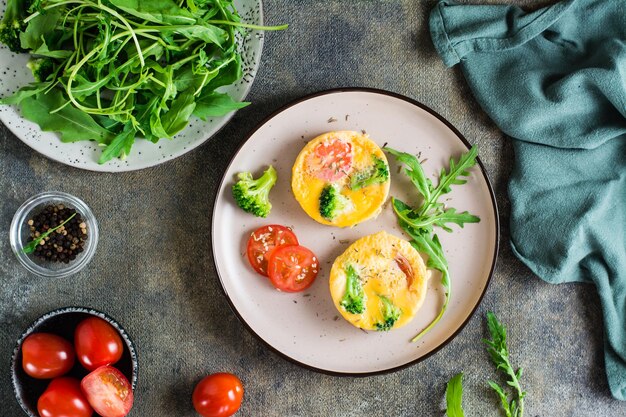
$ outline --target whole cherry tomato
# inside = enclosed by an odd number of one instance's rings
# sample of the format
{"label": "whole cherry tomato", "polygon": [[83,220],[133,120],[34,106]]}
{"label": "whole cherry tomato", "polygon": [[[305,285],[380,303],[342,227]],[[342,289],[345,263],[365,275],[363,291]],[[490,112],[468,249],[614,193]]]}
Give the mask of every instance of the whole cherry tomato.
{"label": "whole cherry tomato", "polygon": [[39,399],[37,405],[38,412],[41,417],[89,417],[93,415],[93,410],[81,390],[80,383],[77,379],[70,377],[61,377],[53,380],[51,382]]}
{"label": "whole cherry tomato", "polygon": [[59,336],[47,333],[35,333],[28,336],[22,344],[22,366],[25,372],[33,378],[42,379],[52,379],[63,375],[70,371],[75,362],[75,355],[73,347],[70,342]]}
{"label": "whole cherry tomato", "polygon": [[79,362],[87,369],[92,371],[101,366],[114,364],[119,361],[123,353],[123,344],[119,333],[114,327],[104,320],[98,317],[90,317],[79,323],[75,330],[74,337],[76,352]]}
{"label": "whole cherry tomato", "polygon": [[109,366],[102,366],[84,377],[80,385],[89,403],[98,414],[103,417],[124,417],[129,413],[133,405],[134,397],[131,384],[125,376],[116,368]]}
{"label": "whole cherry tomato", "polygon": [[237,412],[240,407],[243,396],[243,387],[239,378],[232,374],[228,373],[217,373],[208,376],[201,380],[194,389],[192,400],[195,409],[202,417],[226,417],[231,416]]}

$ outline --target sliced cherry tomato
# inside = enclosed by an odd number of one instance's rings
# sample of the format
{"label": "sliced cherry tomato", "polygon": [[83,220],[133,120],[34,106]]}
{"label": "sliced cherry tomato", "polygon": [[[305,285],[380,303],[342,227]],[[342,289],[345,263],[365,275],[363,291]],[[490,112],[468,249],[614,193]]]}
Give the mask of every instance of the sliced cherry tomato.
{"label": "sliced cherry tomato", "polygon": [[192,401],[195,409],[202,417],[226,417],[231,416],[237,412],[240,407],[243,397],[243,386],[239,378],[232,374],[228,373],[217,373],[208,376],[201,380],[195,388],[192,397]]}
{"label": "sliced cherry tomato", "polygon": [[113,364],[120,360],[123,353],[123,345],[121,337],[119,333],[114,327],[104,320],[98,317],[90,317],[79,323],[74,334],[76,352],[79,362],[87,369],[92,371],[101,366]]}
{"label": "sliced cherry tomato", "polygon": [[324,141],[318,144],[313,151],[307,158],[308,167],[315,177],[330,182],[334,182],[348,175],[352,167],[353,154],[351,144],[340,139],[337,138]]}
{"label": "sliced cherry tomato", "polygon": [[75,356],[74,349],[71,343],[58,335],[46,333],[34,333],[27,337],[22,344],[22,366],[25,372],[33,378],[42,379],[52,379],[63,375],[70,371],[75,362]]}
{"label": "sliced cherry tomato", "polygon": [[278,225],[268,225],[260,228],[253,232],[250,237],[247,244],[247,253],[248,259],[252,267],[260,274],[266,276],[269,274],[267,269],[269,257],[276,247],[291,245],[298,245],[298,240],[292,230],[284,226]]}
{"label": "sliced cherry tomato", "polygon": [[117,369],[111,366],[103,366],[85,376],[81,382],[81,387],[89,403],[97,413],[103,417],[125,417],[130,411],[133,404],[134,397],[131,385],[126,377]]}
{"label": "sliced cherry tomato", "polygon": [[278,248],[273,252],[269,260],[268,267],[269,277],[273,285],[279,290],[289,292],[296,292],[301,291],[309,287],[313,282],[317,276],[319,269],[319,261],[312,251],[302,246],[286,246]]}
{"label": "sliced cherry tomato", "polygon": [[93,410],[80,388],[80,383],[77,379],[70,377],[60,377],[51,381],[47,388],[38,400],[37,407],[40,417],[89,417],[93,415]]}

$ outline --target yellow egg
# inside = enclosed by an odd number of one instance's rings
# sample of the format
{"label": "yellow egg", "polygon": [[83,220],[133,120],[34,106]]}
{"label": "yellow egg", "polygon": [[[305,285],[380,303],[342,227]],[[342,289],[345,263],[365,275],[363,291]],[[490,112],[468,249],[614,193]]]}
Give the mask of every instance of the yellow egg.
{"label": "yellow egg", "polygon": [[[292,189],[296,199],[307,214],[319,223],[341,227],[353,226],[378,215],[388,195],[390,183],[388,163],[385,155],[377,144],[372,141],[366,134],[352,131],[334,131],[319,136],[309,142],[298,155],[292,170]],[[327,201],[330,193],[337,193],[339,202],[333,210],[319,201]],[[378,175],[382,170],[386,175]]]}
{"label": "yellow egg", "polygon": [[[357,240],[341,255],[335,260],[331,270],[329,283],[331,295],[335,306],[344,318],[356,327],[368,330],[387,330],[404,326],[412,320],[424,302],[429,274],[419,253],[405,240],[383,231]],[[395,320],[386,321],[387,317],[395,315]],[[363,296],[355,298],[354,294]]]}

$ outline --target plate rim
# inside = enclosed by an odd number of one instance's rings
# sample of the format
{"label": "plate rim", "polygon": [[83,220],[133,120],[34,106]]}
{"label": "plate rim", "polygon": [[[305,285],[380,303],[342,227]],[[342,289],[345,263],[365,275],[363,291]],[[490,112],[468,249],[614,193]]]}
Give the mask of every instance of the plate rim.
{"label": "plate rim", "polygon": [[[140,164],[135,167],[128,166],[116,167],[115,169],[107,168],[108,164],[99,165],[96,167],[88,167],[80,165],[74,165],[58,157],[45,154],[35,147],[23,140],[21,136],[16,133],[13,125],[7,124],[0,116],[0,122],[17,138],[24,144],[41,156],[48,159],[69,167],[78,169],[89,172],[108,173],[116,174],[118,173],[133,172],[155,167],[177,159],[195,150],[206,143],[212,138],[219,134],[230,122],[235,115],[241,109],[238,109],[225,116],[225,118],[216,131],[202,139],[189,145],[178,154],[171,156],[167,156],[147,164]],[[265,36],[259,38],[259,57],[253,68],[254,77],[251,82],[246,84],[241,101],[245,101],[251,90],[260,67],[264,48]],[[263,0],[253,0],[258,2],[259,6],[259,24],[264,26],[264,7]],[[63,143],[58,136],[59,143]],[[167,138],[163,138],[162,140],[167,140]],[[23,118],[20,113],[19,117]],[[55,134],[57,132],[50,132]],[[37,128],[41,130],[39,126]]]}
{"label": "plate rim", "polygon": [[332,376],[345,377],[366,377],[393,373],[422,362],[438,352],[450,343],[466,326],[475,314],[481,304],[493,278],[499,253],[500,239],[500,227],[499,212],[493,187],[481,159],[477,156],[476,160],[487,186],[493,209],[495,221],[495,242],[493,258],[485,286],[479,298],[470,313],[457,330],[432,350],[423,356],[400,365],[378,370],[365,372],[347,372],[325,369],[304,363],[282,352],[270,344],[249,325],[236,308],[225,287],[219,268],[215,252],[215,217],[219,194],[227,180],[226,175],[245,144],[251,139],[253,135],[275,117],[287,110],[306,101],[326,95],[357,92],[377,94],[394,98],[407,102],[429,113],[449,128],[469,151],[472,145],[458,129],[437,112],[426,105],[405,95],[382,89],[363,87],[344,87],[323,90],[303,96],[291,101],[274,111],[255,126],[238,146],[226,167],[215,193],[215,198],[210,218],[211,226],[211,251],[214,269],[220,282],[220,288],[231,310],[235,315],[240,323],[260,342],[280,357],[292,363],[308,370]]}

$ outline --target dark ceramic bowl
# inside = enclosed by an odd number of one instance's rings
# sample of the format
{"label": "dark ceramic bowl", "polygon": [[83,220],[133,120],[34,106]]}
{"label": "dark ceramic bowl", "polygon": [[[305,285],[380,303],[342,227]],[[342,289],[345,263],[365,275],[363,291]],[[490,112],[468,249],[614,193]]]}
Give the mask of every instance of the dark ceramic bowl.
{"label": "dark ceramic bowl", "polygon": [[[42,380],[33,378],[26,374],[22,367],[22,357],[21,346],[26,337],[34,333],[44,332],[58,335],[73,343],[74,337],[74,330],[81,321],[91,316],[101,317],[119,331],[125,346],[121,360],[113,365],[123,373],[129,380],[134,391],[137,382],[138,364],[136,351],[133,343],[123,328],[113,319],[104,313],[89,308],[77,307],[65,307],[45,314],[39,318],[25,330],[19,339],[11,360],[11,367],[12,381],[17,401],[28,416],[39,417],[37,409],[37,401],[49,384],[51,380]],[[76,364],[67,375],[75,377],[80,380],[90,372],[81,366],[80,362],[76,359]]]}

